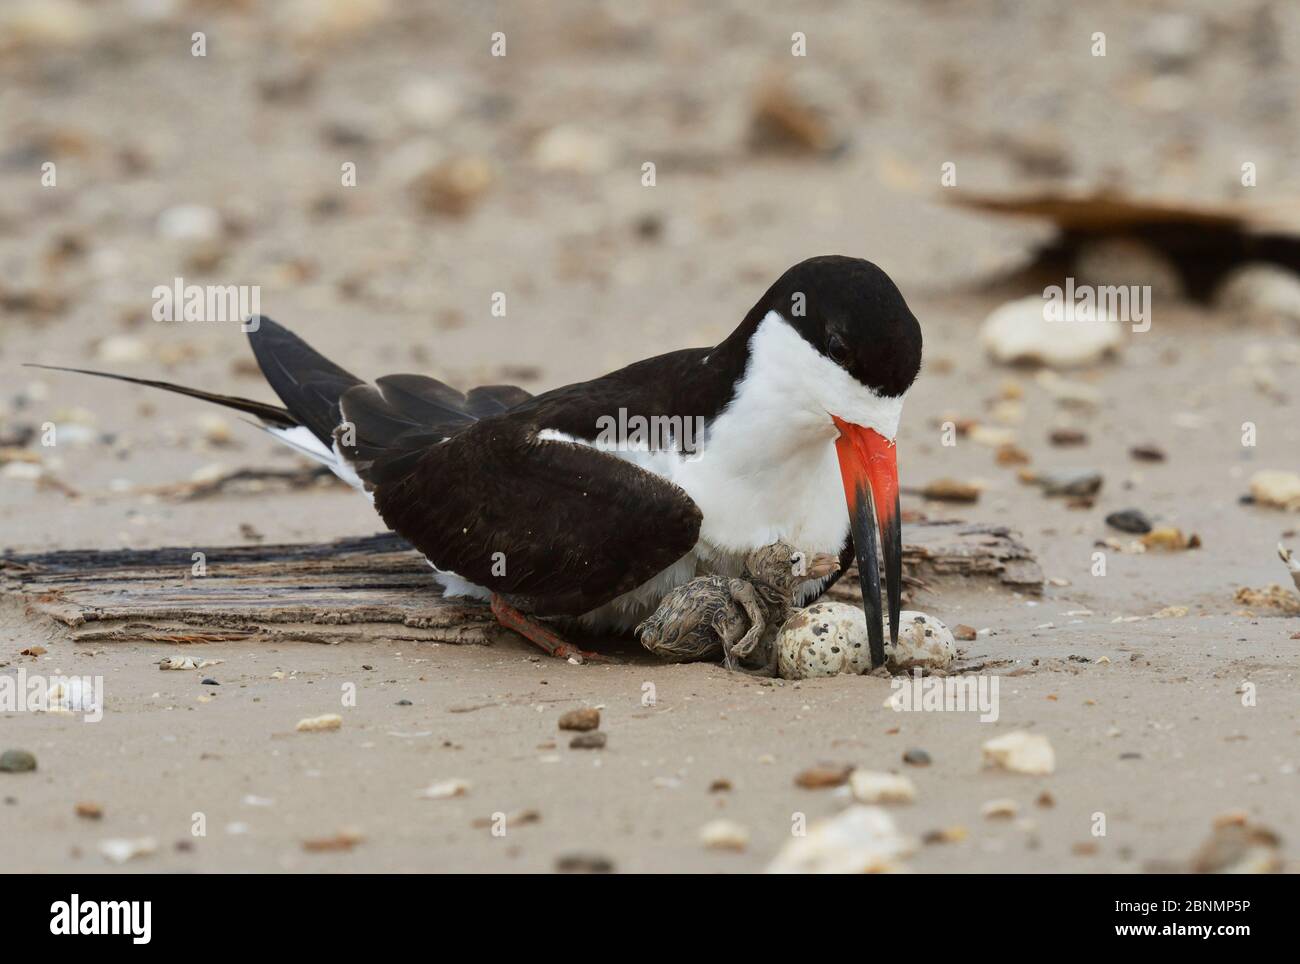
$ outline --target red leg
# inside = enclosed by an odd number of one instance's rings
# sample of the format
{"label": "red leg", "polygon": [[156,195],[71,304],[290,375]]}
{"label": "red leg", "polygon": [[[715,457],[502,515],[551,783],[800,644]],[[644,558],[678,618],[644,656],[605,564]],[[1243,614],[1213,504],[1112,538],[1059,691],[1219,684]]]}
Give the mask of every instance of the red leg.
{"label": "red leg", "polygon": [[602,661],[606,658],[600,654],[584,651],[573,646],[547,627],[531,619],[504,601],[499,595],[494,593],[491,598],[491,610],[500,625],[517,633],[552,656],[564,659],[573,659],[580,663],[590,660],[595,661]]}

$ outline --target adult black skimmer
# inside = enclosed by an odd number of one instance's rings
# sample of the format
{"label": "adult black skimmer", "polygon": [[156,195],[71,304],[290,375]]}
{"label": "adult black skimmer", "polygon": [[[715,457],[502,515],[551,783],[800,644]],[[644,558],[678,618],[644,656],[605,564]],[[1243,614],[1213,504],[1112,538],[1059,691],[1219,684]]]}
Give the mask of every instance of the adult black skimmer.
{"label": "adult black skimmer", "polygon": [[[866,260],[827,255],[787,269],[720,345],[661,354],[595,379],[534,395],[514,386],[483,386],[464,393],[425,375],[397,374],[367,383],[320,355],[298,337],[264,316],[247,326],[255,358],[284,407],[153,380],[75,369],[63,369],[156,387],[217,403],[256,416],[270,434],[323,464],[370,497],[384,522],[425,555],[446,593],[489,599],[498,620],[556,656],[585,656],[531,616],[577,616],[586,627],[629,630],[653,611],[666,593],[704,571],[738,576],[747,552],[779,540],[813,553],[836,553],[845,569],[857,553],[873,666],[884,664],[880,571],[883,558],[891,641],[897,639],[901,588],[901,536],[895,443],[904,397],[921,368],[922,329],[889,276]],[[806,604],[839,577],[837,573],[801,583],[796,602]]]}

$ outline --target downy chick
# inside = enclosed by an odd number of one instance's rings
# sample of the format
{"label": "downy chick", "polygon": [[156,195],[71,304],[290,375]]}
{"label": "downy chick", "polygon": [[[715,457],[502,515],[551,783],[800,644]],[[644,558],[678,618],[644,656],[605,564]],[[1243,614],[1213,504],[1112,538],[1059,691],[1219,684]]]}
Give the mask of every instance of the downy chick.
{"label": "downy chick", "polygon": [[811,557],[785,543],[776,542],[753,551],[746,558],[743,577],[700,576],[666,594],[656,611],[636,628],[643,646],[662,658],[675,662],[722,659],[726,668],[764,676],[775,676],[777,665],[776,635],[793,608],[793,593],[797,584],[829,575],[838,569],[838,560],[832,555],[816,554]]}

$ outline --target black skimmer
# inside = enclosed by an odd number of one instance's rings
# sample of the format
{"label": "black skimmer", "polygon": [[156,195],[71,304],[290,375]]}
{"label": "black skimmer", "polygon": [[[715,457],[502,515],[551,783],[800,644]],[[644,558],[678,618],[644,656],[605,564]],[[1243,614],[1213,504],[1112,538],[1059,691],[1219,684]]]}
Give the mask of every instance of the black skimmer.
{"label": "black skimmer", "polygon": [[[891,641],[897,639],[901,588],[901,539],[895,442],[905,395],[919,372],[922,353],[921,328],[891,278],[866,260],[829,255],[797,263],[772,285],[731,334],[715,347],[675,351],[536,396],[514,386],[483,386],[463,393],[430,377],[400,373],[365,383],[265,316],[246,326],[255,358],[284,407],[153,380],[64,368],[164,389],[251,413],[277,439],[322,462],[369,497],[385,523],[425,555],[446,593],[488,599],[498,620],[556,656],[584,656],[534,617],[577,617],[589,628],[630,630],[655,609],[665,594],[703,571],[739,576],[746,554],[778,540],[841,559],[841,572],[857,557],[874,667],[885,663],[879,574],[883,560]],[[795,600],[805,605],[839,577],[837,573],[803,582]]]}

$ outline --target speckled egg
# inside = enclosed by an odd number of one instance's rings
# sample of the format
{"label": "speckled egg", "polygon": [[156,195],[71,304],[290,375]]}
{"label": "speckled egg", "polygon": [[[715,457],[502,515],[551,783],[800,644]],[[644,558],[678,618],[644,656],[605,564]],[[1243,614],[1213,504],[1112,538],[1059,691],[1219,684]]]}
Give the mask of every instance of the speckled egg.
{"label": "speckled egg", "polygon": [[[842,673],[862,674],[870,671],[870,650],[865,615],[860,607],[838,602],[822,602],[795,612],[782,628],[777,643],[779,650],[779,675],[786,679],[801,679],[836,675]],[[900,614],[899,640],[897,647],[889,645],[887,624],[885,628],[887,667],[894,672],[910,672],[913,668],[932,669],[947,668],[955,658],[956,650],[952,633],[942,622],[922,612],[905,611]]]}
{"label": "speckled egg", "polygon": [[948,667],[955,659],[956,649],[952,632],[938,619],[918,611],[903,611],[900,615],[898,647],[889,645],[886,629],[886,657],[889,670],[896,672],[908,672],[916,668],[925,669],[940,669]]}
{"label": "speckled egg", "polygon": [[778,673],[784,679],[799,679],[837,675],[841,673],[864,673],[870,669],[870,648],[864,613],[859,607],[837,602],[820,602],[794,613],[782,627],[777,643],[779,650]]}

